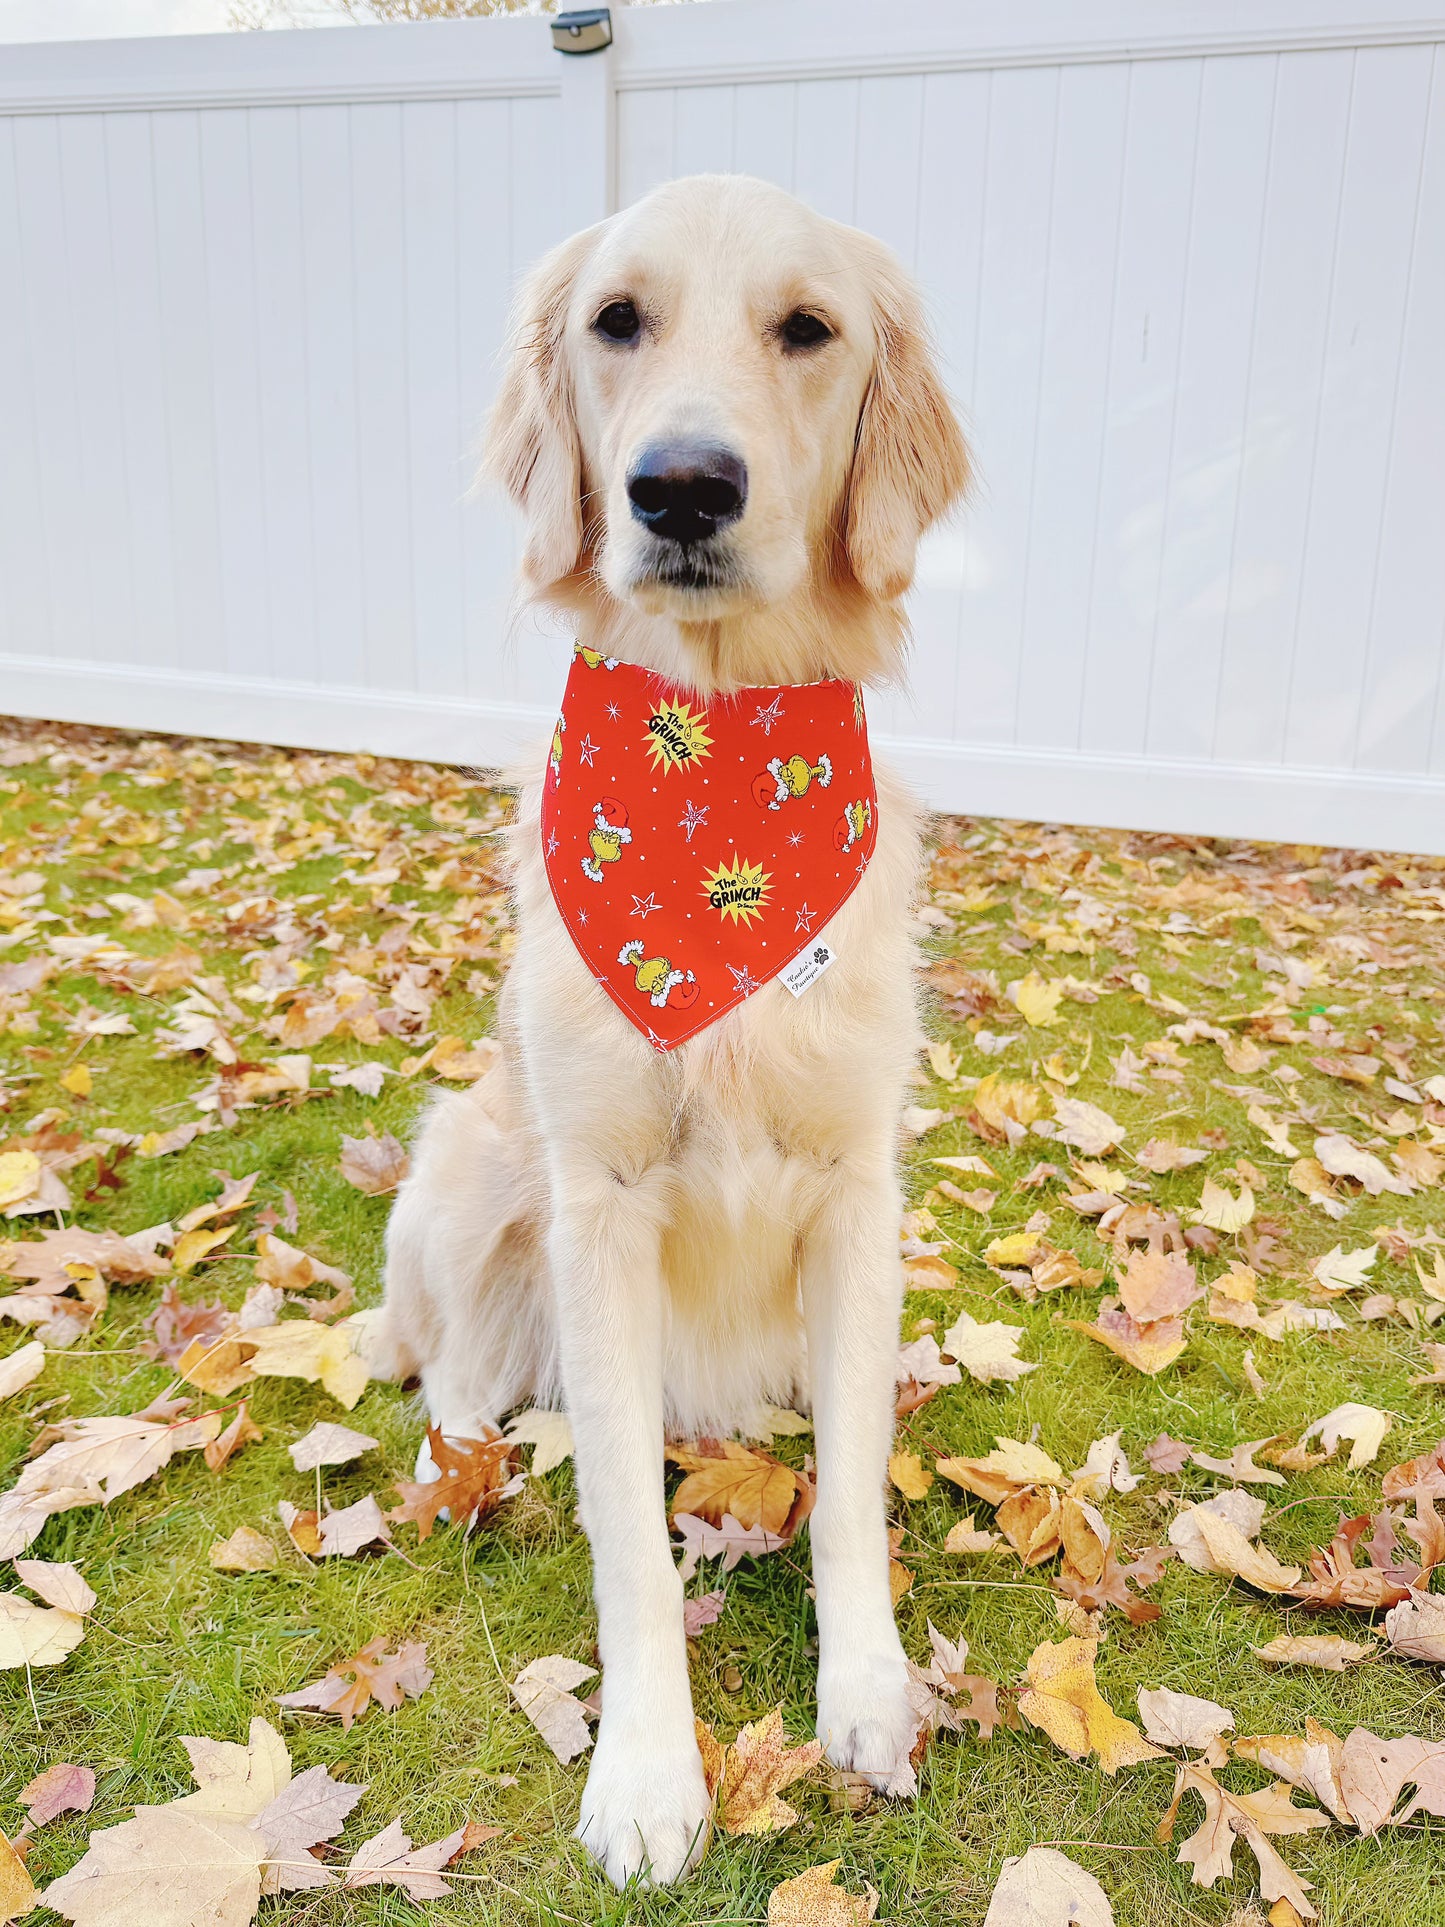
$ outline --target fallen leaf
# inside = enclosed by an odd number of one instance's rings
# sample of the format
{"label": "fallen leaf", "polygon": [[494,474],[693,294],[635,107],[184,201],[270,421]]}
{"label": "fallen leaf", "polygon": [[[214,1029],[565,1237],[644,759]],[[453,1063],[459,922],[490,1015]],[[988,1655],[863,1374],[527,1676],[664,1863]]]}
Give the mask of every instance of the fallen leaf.
{"label": "fallen leaf", "polygon": [[370,1197],[384,1195],[396,1189],[409,1173],[409,1158],[405,1149],[391,1132],[377,1136],[352,1137],[343,1135],[340,1174],[352,1185]]}
{"label": "fallen leaf", "polygon": [[1063,1097],[1054,1100],[1055,1116],[1059,1123],[1058,1136],[1060,1141],[1073,1147],[1088,1157],[1102,1156],[1123,1142],[1127,1131],[1100,1107],[1086,1101]]}
{"label": "fallen leaf", "polygon": [[823,1745],[815,1741],[794,1746],[787,1738],[780,1708],[743,1727],[727,1750],[718,1796],[717,1819],[722,1832],[731,1835],[763,1835],[783,1830],[796,1822],[797,1812],[780,1797],[782,1790],[813,1770],[823,1755]]}
{"label": "fallen leaf", "polygon": [[0,1362],[0,1399],[11,1397],[32,1383],[43,1369],[46,1357],[44,1344],[37,1340],[23,1345]]}
{"label": "fallen leaf", "polygon": [[1158,1438],[1145,1448],[1144,1457],[1152,1470],[1161,1476],[1171,1476],[1179,1472],[1191,1458],[1191,1448],[1183,1442],[1172,1438],[1166,1433],[1161,1433]]}
{"label": "fallen leaf", "polygon": [[685,1638],[694,1638],[719,1619],[724,1609],[727,1595],[725,1589],[718,1589],[695,1598],[685,1600],[683,1617]]}
{"label": "fallen leaf", "polygon": [[1029,1660],[1018,1710],[1030,1723],[1041,1728],[1065,1752],[1079,1761],[1097,1753],[1101,1770],[1110,1777],[1121,1767],[1159,1756],[1159,1749],[1148,1743],[1133,1724],[1117,1715],[1099,1693],[1093,1674],[1098,1640],[1072,1637],[1056,1644],[1045,1642],[1037,1647]]}
{"label": "fallen leaf", "polygon": [[133,1820],[93,1833],[84,1858],[44,1890],[44,1903],[80,1927],[193,1927],[204,1920],[208,1927],[247,1927],[259,1903],[266,1846],[260,1832],[243,1822],[190,1812],[175,1804],[141,1809]]}
{"label": "fallen leaf", "polygon": [[783,1881],[773,1889],[768,1902],[767,1927],[866,1927],[875,1917],[879,1902],[878,1892],[868,1885],[863,1896],[853,1895],[835,1883],[842,1861],[834,1860]]}
{"label": "fallen leaf", "polygon": [[896,1452],[888,1459],[889,1478],[902,1496],[910,1500],[922,1500],[934,1484],[934,1473],[926,1471],[918,1454],[910,1452]]}
{"label": "fallen leaf", "polygon": [[276,1549],[270,1540],[249,1526],[241,1525],[227,1539],[214,1541],[208,1553],[209,1564],[216,1570],[228,1572],[254,1572],[274,1569],[277,1563]]}
{"label": "fallen leaf", "polygon": [[96,1603],[96,1595],[74,1564],[16,1558],[13,1566],[17,1577],[47,1605],[83,1616],[91,1612]]}
{"label": "fallen leaf", "polygon": [[416,1849],[398,1819],[393,1821],[388,1827],[361,1846],[343,1871],[343,1884],[347,1891],[380,1882],[400,1886],[414,1901],[443,1897],[454,1891],[438,1872],[455,1856],[464,1839],[466,1828],[460,1829],[438,1841]]}
{"label": "fallen leaf", "polygon": [[1363,1288],[1379,1255],[1379,1245],[1373,1244],[1347,1253],[1338,1244],[1311,1266],[1311,1273],[1318,1286],[1331,1296]]}
{"label": "fallen leaf", "polygon": [[432,1426],[427,1433],[429,1450],[440,1475],[433,1481],[395,1481],[403,1503],[385,1515],[390,1521],[416,1523],[419,1541],[428,1539],[441,1512],[446,1510],[452,1523],[461,1524],[469,1531],[496,1508],[506,1495],[515,1452],[512,1443],[490,1428],[486,1439],[448,1437]]}
{"label": "fallen leaf", "polygon": [[38,1903],[38,1892],[21,1856],[4,1832],[0,1830],[0,1922],[8,1923],[30,1913]]}
{"label": "fallen leaf", "polygon": [[1001,1541],[999,1534],[976,1529],[973,1513],[969,1513],[950,1528],[944,1543],[944,1551],[951,1554],[971,1555],[986,1552]]}
{"label": "fallen leaf", "polygon": [[1253,1761],[1267,1771],[1313,1795],[1340,1822],[1354,1824],[1341,1787],[1343,1743],[1336,1734],[1313,1719],[1306,1718],[1304,1735],[1247,1736],[1234,1740],[1231,1748],[1236,1757]]}
{"label": "fallen leaf", "polygon": [[592,1738],[583,1706],[570,1690],[595,1676],[596,1669],[561,1655],[549,1655],[530,1662],[510,1685],[521,1709],[559,1761],[565,1765],[591,1745]]}
{"label": "fallen leaf", "polygon": [[1200,1569],[1242,1579],[1259,1590],[1274,1593],[1288,1592],[1300,1579],[1300,1568],[1282,1566],[1266,1548],[1254,1544],[1238,1524],[1207,1503],[1185,1508],[1171,1523],[1168,1536],[1189,1564],[1197,1563],[1189,1554],[1197,1545],[1207,1562]]}
{"label": "fallen leaf", "polygon": [[909,1259],[904,1262],[903,1269],[907,1289],[916,1291],[950,1289],[957,1284],[959,1274],[956,1268],[935,1253]]}
{"label": "fallen leaf", "polygon": [[44,1770],[26,1785],[15,1798],[26,1810],[31,1827],[38,1828],[66,1812],[88,1812],[94,1800],[96,1785],[95,1774],[91,1768],[58,1762]]}
{"label": "fallen leaf", "polygon": [[1024,1855],[1006,1858],[984,1919],[984,1927],[1114,1927],[1114,1913],[1099,1881],[1056,1848],[1031,1847]]}
{"label": "fallen leaf", "polygon": [[1031,970],[1026,976],[1010,984],[1006,994],[1031,1027],[1050,1027],[1056,1022],[1058,1009],[1064,997],[1064,985],[1044,979],[1037,971]]}
{"label": "fallen leaf", "polygon": [[[506,1437],[515,1444],[531,1443],[534,1448],[531,1466],[532,1476],[542,1476],[564,1463],[573,1453],[573,1437],[569,1420],[564,1413],[533,1409],[516,1415],[506,1427]],[[804,1430],[808,1422],[799,1420]],[[798,1418],[797,1414],[787,1414],[792,1418]]]}
{"label": "fallen leaf", "polygon": [[365,1329],[349,1319],[329,1328],[308,1319],[290,1319],[282,1323],[256,1328],[244,1334],[244,1344],[251,1349],[250,1368],[255,1376],[293,1378],[319,1383],[347,1409],[354,1408],[371,1376],[353,1341]]}
{"label": "fallen leaf", "polygon": [[1208,1765],[1188,1762],[1178,1768],[1173,1802],[1158,1831],[1161,1839],[1171,1838],[1174,1816],[1186,1790],[1198,1792],[1205,1805],[1205,1822],[1179,1847],[1178,1862],[1193,1866],[1192,1882],[1205,1888],[1233,1875],[1233,1850],[1236,1839],[1242,1837],[1257,1859],[1262,1893],[1267,1900],[1287,1898],[1305,1920],[1318,1917],[1306,1897],[1309,1884],[1293,1875],[1270,1843],[1268,1836],[1301,1832],[1330,1825],[1328,1815],[1293,1807],[1289,1789],[1281,1784],[1241,1796],[1220,1785]]}
{"label": "fallen leaf", "polygon": [[1215,1739],[1236,1727],[1236,1716],[1214,1701],[1165,1689],[1140,1689],[1137,1696],[1146,1737],[1158,1746],[1205,1751]]}
{"label": "fallen leaf", "polygon": [[277,1696],[277,1704],[295,1709],[335,1713],[345,1730],[374,1702],[387,1712],[394,1712],[408,1699],[418,1699],[435,1677],[427,1663],[425,1642],[402,1642],[394,1653],[387,1653],[385,1636],[379,1636],[348,1658],[334,1664],[321,1679],[291,1693]]}
{"label": "fallen leaf", "polygon": [[666,1447],[666,1457],[686,1473],[673,1498],[673,1512],[684,1512],[720,1526],[723,1515],[730,1515],[745,1527],[759,1525],[771,1533],[789,1539],[812,1507],[813,1487],[807,1476],[772,1457],[730,1440],[719,1443],[714,1452],[682,1445]]}
{"label": "fallen leaf", "polygon": [[1258,1484],[1282,1486],[1287,1482],[1279,1473],[1257,1466],[1254,1462],[1253,1454],[1262,1447],[1276,1443],[1275,1438],[1265,1438],[1237,1444],[1227,1459],[1210,1456],[1196,1450],[1190,1455],[1196,1465],[1230,1479],[1237,1485]]}
{"label": "fallen leaf", "polygon": [[1404,1784],[1415,1780],[1418,1790],[1439,1776],[1445,1767],[1445,1744],[1411,1735],[1385,1741],[1366,1729],[1357,1727],[1345,1738],[1340,1759],[1340,1786],[1350,1815],[1362,1834],[1373,1834],[1389,1821]]}
{"label": "fallen leaf", "polygon": [[236,1451],[246,1444],[263,1439],[263,1430],[250,1419],[246,1400],[241,1400],[231,1425],[203,1447],[203,1456],[208,1468],[214,1472],[221,1471]]}
{"label": "fallen leaf", "polygon": [[309,1889],[334,1884],[334,1876],[310,1857],[310,1849],[332,1838],[341,1829],[365,1787],[333,1780],[325,1766],[316,1765],[291,1779],[257,1815],[254,1824],[265,1841],[268,1860],[263,1876],[262,1895]]}
{"label": "fallen leaf", "polygon": [[1134,1490],[1141,1482],[1140,1476],[1133,1473],[1120,1443],[1121,1431],[1117,1431],[1095,1440],[1090,1446],[1085,1463],[1074,1472],[1074,1491],[1096,1496],[1110,1490],[1126,1493]]}
{"label": "fallen leaf", "polygon": [[1036,1368],[1036,1363],[1017,1358],[1018,1347],[1025,1334],[1025,1329],[1000,1322],[980,1323],[962,1311],[953,1325],[946,1331],[941,1349],[944,1355],[953,1359],[978,1383],[1012,1382]]}
{"label": "fallen leaf", "polygon": [[994,1450],[981,1459],[953,1457],[937,1460],[935,1471],[992,1505],[998,1506],[1015,1492],[1027,1486],[1043,1483],[1063,1488],[1069,1483],[1061,1467],[1037,1445],[1003,1437],[996,1437]]}
{"label": "fallen leaf", "polygon": [[768,1533],[762,1526],[744,1527],[730,1514],[725,1514],[718,1526],[690,1514],[674,1513],[671,1527],[683,1540],[683,1556],[678,1565],[679,1576],[685,1581],[694,1576],[700,1560],[721,1557],[723,1572],[732,1572],[743,1557],[760,1557],[779,1550],[786,1542],[782,1537]]}
{"label": "fallen leaf", "polygon": [[1255,1214],[1255,1198],[1249,1184],[1242,1184],[1237,1198],[1211,1178],[1205,1178],[1200,1205],[1192,1215],[1193,1222],[1210,1227],[1225,1235],[1234,1235],[1252,1220]]}
{"label": "fallen leaf", "polygon": [[[1355,1642],[1333,1634],[1320,1635],[1279,1635],[1264,1646],[1250,1649],[1259,1657],[1272,1664],[1296,1665],[1341,1672],[1376,1655],[1376,1647]],[[1387,1629],[1392,1614],[1387,1616]],[[1441,1656],[1445,1659],[1445,1646]]]}
{"label": "fallen leaf", "polygon": [[1317,1434],[1326,1452],[1332,1455],[1342,1438],[1353,1441],[1348,1461],[1349,1469],[1356,1470],[1373,1461],[1392,1423],[1389,1415],[1370,1406],[1346,1402],[1309,1426],[1300,1440],[1302,1446]]}
{"label": "fallen leaf", "polygon": [[302,1437],[287,1448],[294,1467],[299,1472],[311,1471],[318,1467],[343,1465],[351,1462],[365,1452],[379,1446],[377,1439],[330,1421],[319,1421]]}
{"label": "fallen leaf", "polygon": [[38,1606],[17,1593],[0,1593],[0,1671],[21,1668],[48,1667],[60,1663],[84,1638],[86,1630],[84,1616],[74,1612]]}
{"label": "fallen leaf", "polygon": [[1412,1589],[1407,1598],[1388,1611],[1385,1618],[1386,1635],[1393,1650],[1406,1657],[1445,1666],[1445,1596]]}

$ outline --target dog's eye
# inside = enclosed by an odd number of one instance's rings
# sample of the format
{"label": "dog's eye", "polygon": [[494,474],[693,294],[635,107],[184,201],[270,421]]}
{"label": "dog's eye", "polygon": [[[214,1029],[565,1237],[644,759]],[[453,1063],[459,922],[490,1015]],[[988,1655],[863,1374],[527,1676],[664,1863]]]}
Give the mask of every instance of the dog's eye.
{"label": "dog's eye", "polygon": [[820,317],[804,309],[799,309],[791,313],[784,322],[781,331],[783,340],[789,347],[806,349],[818,346],[832,338],[832,331]]}
{"label": "dog's eye", "polygon": [[594,320],[593,327],[595,332],[610,340],[621,342],[631,341],[640,333],[641,321],[634,303],[628,299],[610,303],[604,307]]}

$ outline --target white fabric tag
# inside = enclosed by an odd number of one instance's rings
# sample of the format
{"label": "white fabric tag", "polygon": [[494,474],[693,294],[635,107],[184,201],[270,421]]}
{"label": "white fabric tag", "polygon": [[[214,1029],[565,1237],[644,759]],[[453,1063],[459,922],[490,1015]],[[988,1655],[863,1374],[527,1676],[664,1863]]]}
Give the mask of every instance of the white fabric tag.
{"label": "white fabric tag", "polygon": [[801,996],[835,960],[835,954],[827,944],[820,941],[811,945],[780,973],[780,981],[795,998]]}

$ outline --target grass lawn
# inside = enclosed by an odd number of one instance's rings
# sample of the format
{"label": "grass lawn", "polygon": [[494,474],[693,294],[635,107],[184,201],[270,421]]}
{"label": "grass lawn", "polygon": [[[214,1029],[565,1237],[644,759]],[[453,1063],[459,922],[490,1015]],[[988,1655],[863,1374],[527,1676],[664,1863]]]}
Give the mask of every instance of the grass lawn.
{"label": "grass lawn", "polygon": [[[1221,1457],[1242,1440],[1288,1435],[1351,1399],[1395,1416],[1376,1462],[1349,1472],[1344,1456],[1258,1493],[1276,1507],[1263,1536],[1281,1559],[1302,1563],[1345,1515],[1379,1509],[1381,1472],[1445,1435],[1442,1389],[1420,1386],[1433,1303],[1416,1276],[1445,1213],[1438,1186],[1371,1196],[1347,1179],[1311,1198],[1251,1111],[1284,1123],[1301,1160],[1329,1127],[1385,1157],[1401,1132],[1428,1146],[1445,1114],[1421,1086],[1443,1072],[1445,863],[954,819],[939,825],[932,871],[930,1033],[953,1048],[922,1064],[918,1106],[944,1114],[906,1153],[911,1204],[931,1209],[957,1285],[909,1293],[903,1338],[967,1312],[1023,1327],[1020,1381],[948,1387],[902,1422],[900,1440],[925,1463],[1032,1436],[1068,1471],[1116,1429],[1141,1484],[1101,1502],[1118,1542],[1132,1551],[1163,1541],[1178,1501],[1208,1498],[1229,1482],[1192,1465],[1168,1478],[1149,1471],[1142,1450],[1162,1432]],[[193,1451],[119,1499],[51,1517],[31,1555],[78,1562],[99,1598],[89,1636],[61,1666],[0,1673],[0,1829],[16,1833],[18,1789],[56,1759],[90,1764],[100,1780],[93,1814],[44,1827],[29,1862],[39,1882],[74,1864],[88,1832],[190,1788],[180,1734],[239,1740],[256,1712],[282,1727],[298,1769],[320,1762],[368,1788],[342,1839],[353,1846],[399,1814],[419,1841],[475,1819],[505,1830],[455,1869],[455,1893],[424,1908],[385,1886],[263,1901],[263,1922],[759,1923],[777,1882],[825,1859],[881,1891],[880,1918],[905,1923],[980,1922],[1005,1856],[1055,1842],[1103,1881],[1122,1927],[1252,1919],[1254,1860],[1240,1847],[1234,1879],[1202,1892],[1153,1835],[1173,1787],[1168,1759],[1104,1775],[1026,1727],[939,1737],[924,1763],[919,1801],[849,1811],[818,1775],[789,1790],[800,1823],[768,1838],[715,1838],[698,1877],[677,1893],[615,1895],[571,1838],[586,1761],[557,1765],[505,1686],[539,1654],[594,1658],[595,1621],[569,1463],[527,1485],[473,1535],[396,1527],[397,1553],[309,1562],[285,1541],[276,1502],[314,1503],[314,1478],[294,1471],[285,1447],[324,1416],[374,1434],[381,1449],[324,1476],[337,1507],[411,1475],[421,1423],[409,1393],[373,1383],[349,1416],[319,1385],[267,1378],[249,1396],[263,1435],[215,1475]],[[260,1174],[236,1235],[178,1281],[182,1296],[239,1304],[253,1280],[258,1212],[296,1210],[291,1242],[353,1277],[363,1305],[378,1300],[387,1199],[362,1195],[339,1171],[342,1134],[407,1133],[435,1075],[422,1059],[439,1037],[483,1037],[509,950],[507,907],[492,866],[506,800],[451,770],[12,724],[0,736],[0,969],[49,958],[45,981],[0,993],[5,1130],[12,1147],[44,1121],[102,1148],[65,1171],[73,1224],[128,1233],[179,1218],[217,1193],[216,1171]],[[996,1071],[1039,1089],[1099,1104],[1127,1133],[1107,1170],[1187,1225],[1209,1175],[1238,1191],[1242,1158],[1256,1183],[1255,1222],[1195,1255],[1203,1282],[1250,1256],[1266,1301],[1312,1303],[1310,1265],[1336,1243],[1358,1250],[1390,1227],[1366,1286],[1331,1303],[1343,1328],[1251,1336],[1193,1307],[1184,1355],[1149,1378],[1063,1322],[1093,1319],[1105,1286],[1026,1295],[982,1253],[1043,1213],[1047,1238],[1112,1278],[1121,1255],[1065,1198],[1105,1183],[1045,1136],[986,1143],[967,1122],[978,1080]],[[1389,1655],[1348,1673],[1269,1668],[1251,1650],[1283,1631],[1361,1632],[1367,1615],[1304,1610],[1172,1561],[1150,1596],[1163,1616],[1139,1627],[1110,1612],[1097,1677],[1112,1706],[1132,1719],[1137,1688],[1164,1686],[1221,1700],[1243,1734],[1298,1733],[1309,1715],[1336,1730],[1445,1737],[1438,1673]],[[990,1510],[941,1477],[921,1500],[894,1499],[911,1586],[897,1607],[906,1647],[924,1660],[929,1619],[995,1681],[1014,1683],[1039,1643],[1063,1638],[1051,1563],[1026,1570],[1007,1545],[967,1558],[942,1550],[950,1525]],[[814,1659],[805,1534],[787,1553],[696,1574],[689,1593],[727,1585],[723,1615],[691,1644],[696,1709],[725,1737],[780,1703],[797,1739],[814,1725]],[[0,1410],[0,1488],[12,1485],[41,1422],[134,1411],[175,1383],[142,1349],[163,1285],[113,1286],[106,1309]],[[1328,1923],[1445,1924],[1445,1822],[1418,1820],[1370,1840],[1340,1826],[1280,1843]],[[373,1708],[350,1729],[274,1703],[377,1635],[425,1640],[436,1682],[394,1715]],[[282,1548],[272,1573],[213,1571],[208,1548],[244,1523]],[[179,1044],[177,1007],[199,987],[243,1068]],[[305,1053],[312,1087],[240,1104],[247,1068]],[[1066,992],[1048,1025],[1029,1025],[1004,992],[1031,972]],[[1206,1161],[1162,1176],[1132,1161],[1152,1136],[1207,1151]],[[206,1118],[216,1126],[174,1151],[143,1143],[121,1158],[96,1133],[163,1134]],[[331,1085],[332,1066],[386,1065],[379,1095]],[[1259,1048],[1243,1073],[1192,1017]],[[950,1174],[930,1158],[985,1157],[997,1179]],[[333,977],[362,1037],[325,1025]],[[24,1241],[57,1220],[20,1215],[4,1231]],[[32,1334],[0,1321],[0,1360]],[[1243,1764],[1223,1776],[1241,1790],[1268,1778]],[[148,994],[145,963],[160,957],[167,989]],[[964,1205],[931,1187],[996,1194]],[[806,1436],[774,1448],[801,1465]],[[1202,1818],[1191,1795],[1176,1838]],[[1247,1345],[1266,1389],[1250,1391]]]}

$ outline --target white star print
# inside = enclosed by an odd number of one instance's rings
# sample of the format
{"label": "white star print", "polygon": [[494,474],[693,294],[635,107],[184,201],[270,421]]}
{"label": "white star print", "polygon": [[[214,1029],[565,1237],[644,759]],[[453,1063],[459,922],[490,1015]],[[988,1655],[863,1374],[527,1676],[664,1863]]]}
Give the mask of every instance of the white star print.
{"label": "white star print", "polygon": [[786,840],[791,847],[797,847],[801,845],[805,839],[803,834],[797,831],[789,832]]}
{"label": "white star print", "polygon": [[549,832],[546,848],[547,856],[555,855],[559,846],[555,832]]}
{"label": "white star print", "polygon": [[615,703],[608,703],[606,706],[606,713],[610,719],[616,721],[620,719],[621,710]]}
{"label": "white star print", "polygon": [[685,817],[679,820],[678,827],[683,827],[690,845],[695,830],[705,824],[709,806],[699,806],[689,800],[685,806]]}
{"label": "white star print", "polygon": [[594,744],[588,734],[579,745],[579,754],[583,763],[590,768],[600,746]]}
{"label": "white star print", "polygon": [[780,697],[775,697],[771,703],[765,706],[760,704],[752,721],[753,726],[761,726],[766,737],[770,737],[772,727],[780,721],[783,714]]}
{"label": "white star print", "polygon": [[761,986],[754,980],[746,967],[740,967],[729,964],[728,968],[733,978],[733,988],[744,996],[751,994]]}
{"label": "white star print", "polygon": [[585,926],[589,921],[588,913],[584,910],[579,910],[578,913],[579,922]]}
{"label": "white star print", "polygon": [[633,895],[633,914],[644,919],[653,912],[659,910],[662,906],[656,901],[655,892],[649,892],[645,898]]}
{"label": "white star print", "polygon": [[800,931],[811,935],[811,926],[818,913],[812,912],[806,902],[796,911],[795,933]]}

